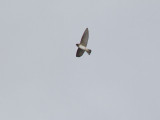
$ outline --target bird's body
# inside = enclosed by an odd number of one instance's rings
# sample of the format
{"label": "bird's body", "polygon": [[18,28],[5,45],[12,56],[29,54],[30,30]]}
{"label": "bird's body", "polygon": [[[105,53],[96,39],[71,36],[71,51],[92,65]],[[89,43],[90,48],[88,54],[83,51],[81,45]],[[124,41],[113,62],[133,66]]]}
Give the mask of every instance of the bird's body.
{"label": "bird's body", "polygon": [[84,46],[80,44],[78,44],[77,47],[85,51],[88,49]]}
{"label": "bird's body", "polygon": [[89,32],[87,27],[82,37],[80,44],[76,44],[78,48],[76,55],[76,57],[81,57],[85,51],[90,55],[91,51],[90,49],[87,49],[87,45],[89,36]]}

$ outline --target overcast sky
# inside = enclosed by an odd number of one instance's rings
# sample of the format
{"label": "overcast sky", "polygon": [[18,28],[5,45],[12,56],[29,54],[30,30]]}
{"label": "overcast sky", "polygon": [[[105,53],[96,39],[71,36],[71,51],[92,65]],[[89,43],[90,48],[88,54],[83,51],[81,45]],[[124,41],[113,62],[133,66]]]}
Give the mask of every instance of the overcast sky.
{"label": "overcast sky", "polygon": [[[67,0],[0,0],[0,120],[160,120],[160,0]],[[77,48],[75,44],[80,42],[81,37],[84,31],[88,27],[90,33],[88,48],[93,50],[90,56],[85,53],[81,58],[76,58],[76,52]]]}

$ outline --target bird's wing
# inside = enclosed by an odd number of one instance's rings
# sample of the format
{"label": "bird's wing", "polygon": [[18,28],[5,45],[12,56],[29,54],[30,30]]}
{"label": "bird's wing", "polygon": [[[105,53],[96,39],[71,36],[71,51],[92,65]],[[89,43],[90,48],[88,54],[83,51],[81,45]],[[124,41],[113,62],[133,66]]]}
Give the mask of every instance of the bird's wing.
{"label": "bird's wing", "polygon": [[85,51],[79,48],[78,49],[76,55],[76,57],[81,57],[83,54],[84,52]]}
{"label": "bird's wing", "polygon": [[87,30],[85,30],[81,39],[80,45],[81,44],[86,47],[88,42],[89,34],[88,28],[85,29]]}

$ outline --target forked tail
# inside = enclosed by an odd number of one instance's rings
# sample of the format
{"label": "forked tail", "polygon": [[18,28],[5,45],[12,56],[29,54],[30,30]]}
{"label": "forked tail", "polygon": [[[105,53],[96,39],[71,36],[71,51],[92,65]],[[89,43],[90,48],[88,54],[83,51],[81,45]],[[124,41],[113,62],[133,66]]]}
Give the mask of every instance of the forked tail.
{"label": "forked tail", "polygon": [[91,54],[91,50],[89,48],[86,52],[90,55]]}

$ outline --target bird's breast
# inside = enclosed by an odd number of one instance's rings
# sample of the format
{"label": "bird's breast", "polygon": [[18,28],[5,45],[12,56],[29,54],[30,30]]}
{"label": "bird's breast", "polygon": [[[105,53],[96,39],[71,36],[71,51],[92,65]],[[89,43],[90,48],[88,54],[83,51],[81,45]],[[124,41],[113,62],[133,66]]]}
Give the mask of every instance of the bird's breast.
{"label": "bird's breast", "polygon": [[79,45],[79,48],[83,50],[86,50],[86,47],[82,45]]}

